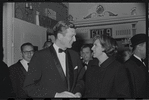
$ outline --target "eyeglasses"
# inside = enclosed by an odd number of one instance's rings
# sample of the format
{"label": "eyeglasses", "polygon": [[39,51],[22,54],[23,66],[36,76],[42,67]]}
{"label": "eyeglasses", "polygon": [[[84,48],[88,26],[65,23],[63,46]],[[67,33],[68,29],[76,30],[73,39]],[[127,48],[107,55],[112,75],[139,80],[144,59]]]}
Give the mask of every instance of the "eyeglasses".
{"label": "eyeglasses", "polygon": [[30,50],[32,51],[24,51],[22,52],[26,55],[35,53],[34,52],[34,50]]}

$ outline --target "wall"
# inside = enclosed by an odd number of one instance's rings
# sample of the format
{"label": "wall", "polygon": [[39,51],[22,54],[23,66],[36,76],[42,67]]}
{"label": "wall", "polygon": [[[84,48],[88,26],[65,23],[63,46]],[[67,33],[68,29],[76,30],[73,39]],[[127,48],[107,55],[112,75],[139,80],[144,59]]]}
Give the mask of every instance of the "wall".
{"label": "wall", "polygon": [[31,42],[34,46],[38,46],[38,50],[42,49],[42,47],[44,43],[46,40],[46,28],[41,27],[37,25],[32,24],[25,21],[19,20],[21,19],[14,18],[14,54],[13,52],[14,58],[14,63],[18,61],[18,60],[23,57],[21,57],[21,53],[20,48],[23,43],[27,42]]}
{"label": "wall", "polygon": [[4,55],[3,60],[8,66],[11,65],[14,60],[12,53],[14,52],[13,45],[14,45],[13,43],[14,39],[13,37],[14,35],[13,30],[14,32],[13,27],[14,18],[13,20],[14,14],[14,3],[4,3],[3,6],[3,21],[2,19],[3,23],[3,32],[2,30],[3,34],[2,32],[3,36],[2,34],[3,38],[2,36],[3,45],[3,49],[4,49],[3,53]]}
{"label": "wall", "polygon": [[146,27],[147,29],[146,24],[146,20],[142,21],[139,21],[136,26],[136,34],[143,33],[147,34],[146,31]]}
{"label": "wall", "polygon": [[[42,48],[43,44],[46,40],[46,32],[47,28],[45,24],[45,27],[36,25],[35,20],[36,11],[39,11],[40,15],[44,16],[44,9],[47,8],[54,9],[52,10],[56,11],[57,19],[55,20],[66,20],[67,18],[68,8],[66,7],[68,6],[67,3],[65,4],[60,3],[44,2],[29,2],[32,3],[33,10],[29,10],[28,14],[25,9],[25,3],[28,3],[26,2],[12,2],[8,3],[4,3],[3,6],[3,39],[2,37],[4,52],[4,57],[3,59],[5,63],[9,66],[15,63],[20,59],[22,58],[21,55],[20,46],[25,42],[31,42],[33,45],[38,46],[39,51]],[[50,26],[52,22],[52,20],[51,19],[50,22]],[[46,21],[44,22],[49,24],[49,22],[47,21]],[[43,19],[44,20],[45,16]],[[65,6],[66,4],[67,6]]]}
{"label": "wall", "polygon": [[[80,41],[82,41],[85,43],[92,43],[91,34],[91,30],[94,29],[100,30],[110,28],[112,29],[112,37],[116,39],[121,49],[124,45],[129,43],[129,39],[135,34],[142,33],[146,33],[146,12],[145,3],[69,3],[69,15],[70,13],[73,17],[73,21],[72,22],[76,25],[77,29],[77,35]],[[100,10],[101,12],[100,14],[96,12],[96,9],[99,4],[103,6],[103,12],[101,8]],[[99,34],[102,34],[100,33],[107,34],[104,32],[98,31]],[[132,26],[134,25],[135,27]],[[134,9],[135,7],[135,11]],[[109,10],[109,14],[108,12]],[[86,20],[85,18],[86,16]]]}
{"label": "wall", "polygon": [[[77,30],[77,35],[80,41],[81,40],[85,43],[92,43],[92,34],[93,34],[97,35],[110,33],[109,35],[116,39],[119,45],[120,49],[123,49],[125,45],[125,44],[129,44],[129,39],[134,35],[140,33],[146,33],[146,16],[129,16],[125,17],[126,16],[122,17],[113,18],[105,19],[99,19],[89,20],[78,21],[74,21],[75,26],[76,24]],[[110,29],[112,30],[107,32],[102,29]],[[95,31],[91,32],[94,28]]]}
{"label": "wall", "polygon": [[[137,15],[145,15],[146,11],[145,10],[145,3],[69,3],[69,14],[71,14],[74,18],[74,20],[82,20],[83,18],[84,17],[88,15],[89,13],[90,12],[95,11],[95,6],[96,6],[100,4],[104,7],[105,10],[103,11],[110,11],[115,14],[118,14],[117,18],[118,17],[123,16],[127,16],[131,15],[131,9],[134,7],[136,7],[136,11]],[[102,17],[98,17],[101,19],[105,17],[108,17],[106,16]]]}

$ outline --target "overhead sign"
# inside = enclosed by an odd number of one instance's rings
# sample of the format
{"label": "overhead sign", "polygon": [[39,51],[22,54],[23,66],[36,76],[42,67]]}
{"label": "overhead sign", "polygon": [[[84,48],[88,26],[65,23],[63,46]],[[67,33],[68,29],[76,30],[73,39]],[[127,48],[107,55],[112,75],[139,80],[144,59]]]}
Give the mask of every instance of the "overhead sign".
{"label": "overhead sign", "polygon": [[102,29],[91,29],[90,32],[90,38],[92,38],[97,35],[100,35],[105,34],[109,36],[112,36],[112,28],[104,28]]}

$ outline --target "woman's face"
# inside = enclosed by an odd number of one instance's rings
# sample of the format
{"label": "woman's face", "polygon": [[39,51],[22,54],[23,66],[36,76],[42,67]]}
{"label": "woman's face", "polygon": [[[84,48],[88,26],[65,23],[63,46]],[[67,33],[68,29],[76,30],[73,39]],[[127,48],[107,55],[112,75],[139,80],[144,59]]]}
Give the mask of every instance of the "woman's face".
{"label": "woman's face", "polygon": [[98,39],[94,41],[92,49],[93,51],[93,57],[96,58],[100,58],[100,57],[104,52],[103,53],[104,49],[101,44],[99,40]]}

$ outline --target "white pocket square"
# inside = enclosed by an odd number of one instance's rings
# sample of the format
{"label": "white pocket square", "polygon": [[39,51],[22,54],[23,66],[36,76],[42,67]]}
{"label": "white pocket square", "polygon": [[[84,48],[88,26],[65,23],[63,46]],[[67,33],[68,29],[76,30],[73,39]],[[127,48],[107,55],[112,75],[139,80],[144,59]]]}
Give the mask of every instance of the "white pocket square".
{"label": "white pocket square", "polygon": [[74,70],[78,68],[78,67],[77,65],[74,69]]}

